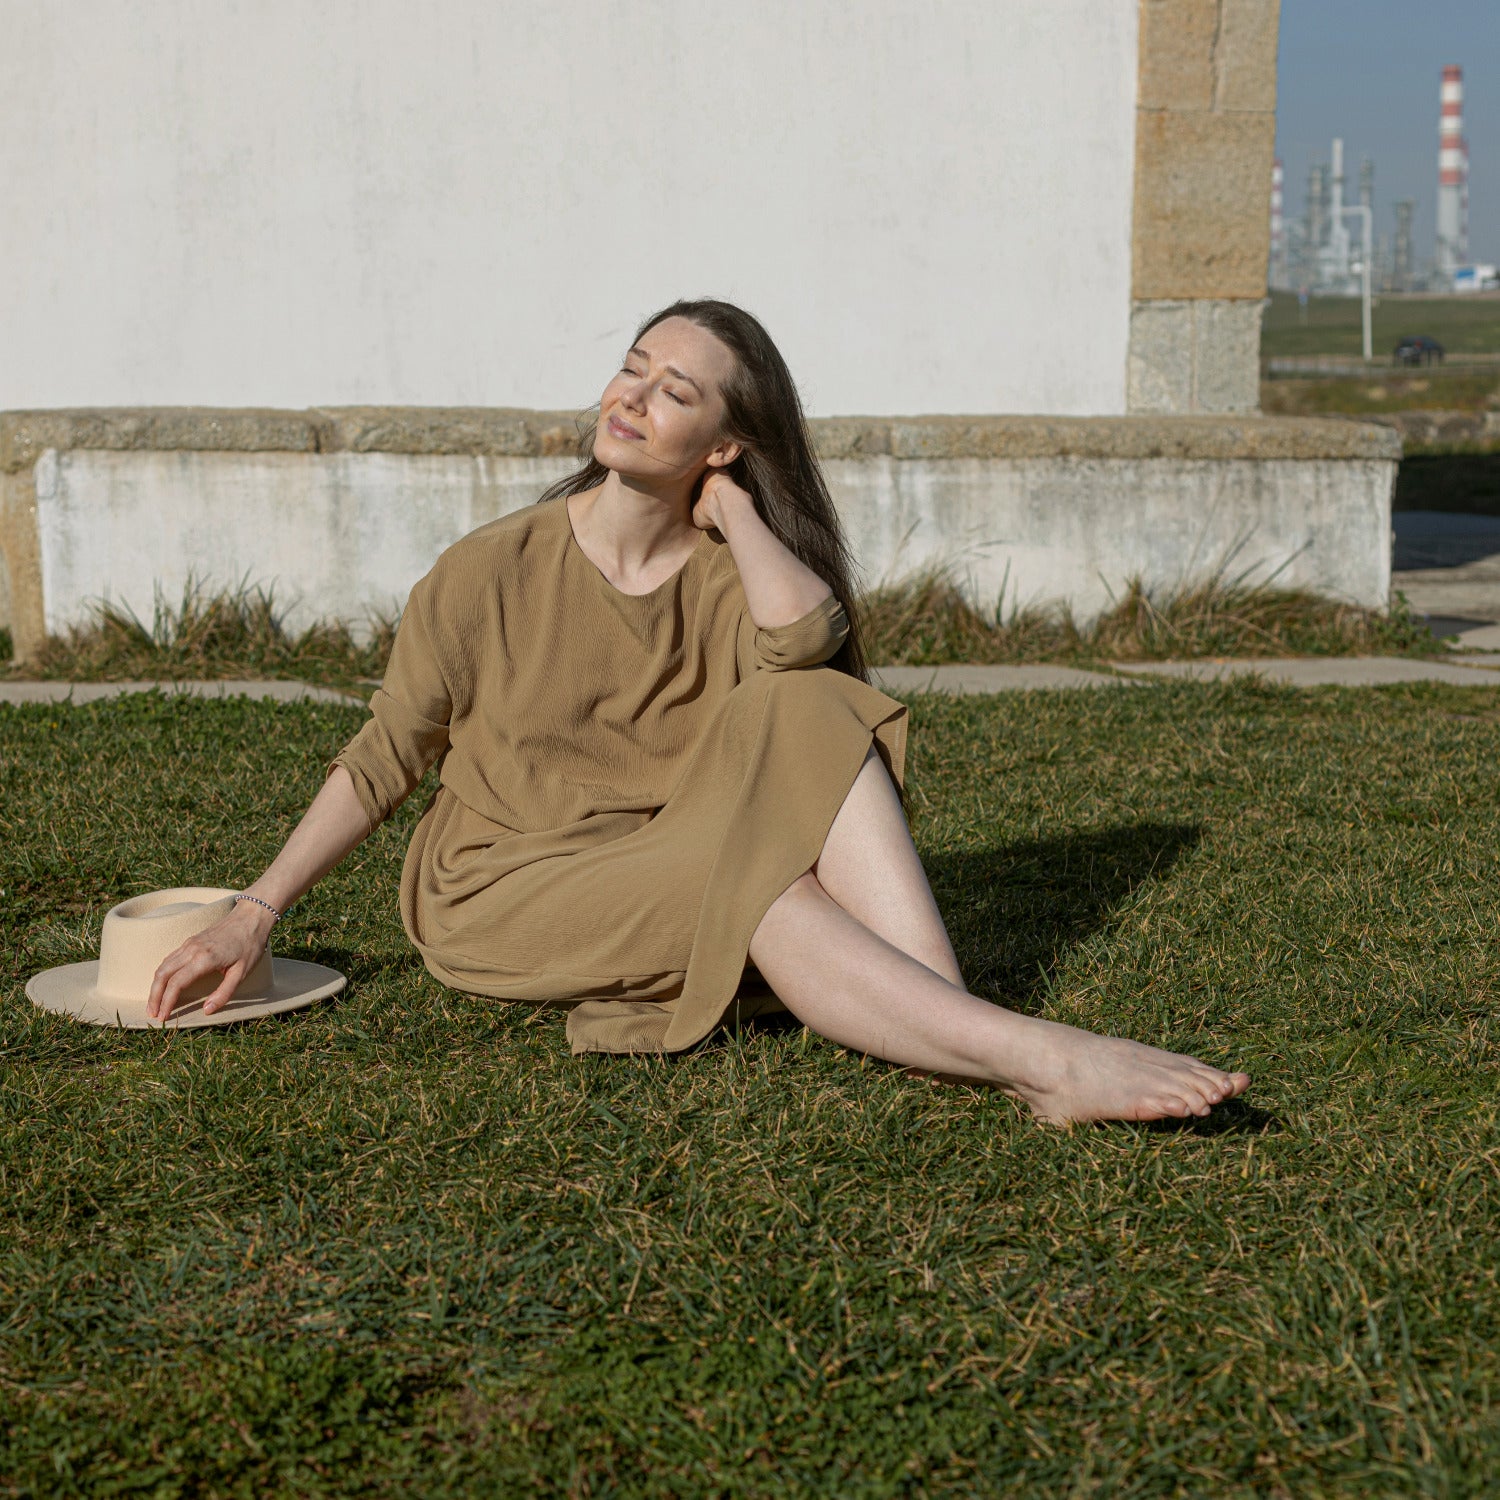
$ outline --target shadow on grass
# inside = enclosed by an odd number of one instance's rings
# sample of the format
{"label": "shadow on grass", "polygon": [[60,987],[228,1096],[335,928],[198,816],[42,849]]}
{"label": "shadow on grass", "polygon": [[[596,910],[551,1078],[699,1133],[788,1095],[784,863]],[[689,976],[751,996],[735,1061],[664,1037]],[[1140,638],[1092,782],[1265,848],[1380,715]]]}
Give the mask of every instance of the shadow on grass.
{"label": "shadow on grass", "polygon": [[[1210,1116],[1199,1118],[1157,1120],[1141,1124],[1138,1128],[1155,1133],[1188,1134],[1204,1137],[1263,1135],[1278,1134],[1284,1127],[1280,1118],[1268,1111],[1246,1102],[1243,1097],[1216,1106]],[[1251,1088],[1257,1081],[1252,1077]]]}
{"label": "shadow on grass", "polygon": [[976,993],[998,993],[1011,1008],[1032,1011],[1038,993],[1047,990],[1068,952],[1099,930],[1139,883],[1163,876],[1202,839],[1198,825],[1153,822],[1116,826],[934,856],[924,863],[969,988]]}
{"label": "shadow on grass", "polygon": [[333,968],[344,974],[350,986],[389,979],[398,974],[426,972],[418,952],[403,939],[403,950],[397,953],[373,953],[336,946],[317,946],[298,949],[290,948],[283,952],[273,948],[277,956],[315,963]]}
{"label": "shadow on grass", "polygon": [[[1009,1008],[1034,1012],[1038,994],[1047,990],[1068,953],[1104,925],[1116,907],[1143,881],[1165,875],[1202,838],[1199,825],[1140,823],[930,856],[923,862],[969,989],[976,994],[998,995]],[[741,1031],[799,1029],[800,1023],[787,1014],[772,1014],[745,1022]]]}

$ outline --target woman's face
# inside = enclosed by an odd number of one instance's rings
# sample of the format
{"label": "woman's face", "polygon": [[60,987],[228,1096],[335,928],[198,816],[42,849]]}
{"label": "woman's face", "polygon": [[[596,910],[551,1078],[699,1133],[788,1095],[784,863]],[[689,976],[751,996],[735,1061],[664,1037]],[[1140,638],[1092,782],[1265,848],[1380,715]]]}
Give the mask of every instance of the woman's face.
{"label": "woman's face", "polygon": [[694,479],[707,467],[723,467],[739,455],[740,446],[719,436],[726,412],[721,390],[733,373],[734,361],[730,350],[712,334],[683,318],[673,316],[650,328],[626,354],[621,368],[602,393],[593,452],[599,463],[627,477],[661,480]]}

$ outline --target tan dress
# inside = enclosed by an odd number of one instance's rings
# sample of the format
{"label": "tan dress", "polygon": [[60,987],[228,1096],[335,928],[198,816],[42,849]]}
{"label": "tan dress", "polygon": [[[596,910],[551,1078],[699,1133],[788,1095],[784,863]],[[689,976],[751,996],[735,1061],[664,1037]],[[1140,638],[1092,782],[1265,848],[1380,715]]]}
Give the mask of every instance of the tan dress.
{"label": "tan dress", "polygon": [[731,549],[718,532],[703,531],[689,560],[661,586],[642,596],[616,590],[576,543],[564,498],[527,506],[478,528],[447,549],[411,591],[369,720],[327,768],[346,766],[373,831],[440,758],[440,784],[417,823],[403,864],[399,904],[404,928],[438,981],[462,991],[527,1002],[570,1003],[567,1032],[573,1051],[680,1051],[699,1042],[723,1020],[781,1007],[748,960],[748,942],[769,905],[813,863],[872,742],[897,783],[904,777],[907,708],[870,685],[825,665],[849,631],[843,606],[830,597],[799,620],[768,630],[754,626]]}

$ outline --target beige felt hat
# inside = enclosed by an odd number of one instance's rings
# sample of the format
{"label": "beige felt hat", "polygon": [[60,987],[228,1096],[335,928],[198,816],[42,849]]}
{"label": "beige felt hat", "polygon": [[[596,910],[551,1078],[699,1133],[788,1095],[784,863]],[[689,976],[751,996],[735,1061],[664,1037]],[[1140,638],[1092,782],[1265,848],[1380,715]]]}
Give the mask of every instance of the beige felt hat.
{"label": "beige felt hat", "polygon": [[223,974],[215,971],[186,986],[166,1023],[147,1015],[147,1003],[154,974],[163,959],[189,938],[233,912],[236,892],[217,888],[185,887],[161,890],[133,897],[113,907],[103,919],[99,960],[54,967],[30,978],[25,991],[37,1006],[95,1024],[135,1029],[188,1028],[221,1025],[301,1008],[344,989],[346,976],[326,966],[262,954],[221,1009],[207,1016],[201,1002],[222,983]]}

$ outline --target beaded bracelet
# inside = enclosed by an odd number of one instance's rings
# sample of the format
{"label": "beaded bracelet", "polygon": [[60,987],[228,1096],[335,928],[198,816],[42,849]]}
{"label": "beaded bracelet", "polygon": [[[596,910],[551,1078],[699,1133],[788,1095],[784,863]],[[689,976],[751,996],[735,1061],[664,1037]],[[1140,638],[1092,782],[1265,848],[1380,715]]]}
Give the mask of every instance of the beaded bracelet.
{"label": "beaded bracelet", "polygon": [[235,896],[235,901],[248,900],[257,903],[273,913],[273,922],[280,919],[282,913],[269,903],[248,893],[240,893]]}

